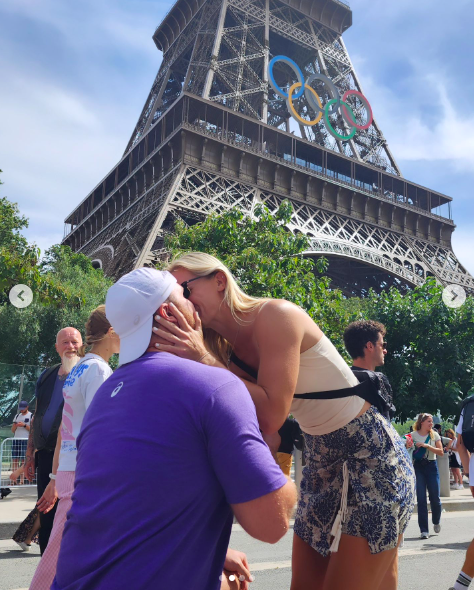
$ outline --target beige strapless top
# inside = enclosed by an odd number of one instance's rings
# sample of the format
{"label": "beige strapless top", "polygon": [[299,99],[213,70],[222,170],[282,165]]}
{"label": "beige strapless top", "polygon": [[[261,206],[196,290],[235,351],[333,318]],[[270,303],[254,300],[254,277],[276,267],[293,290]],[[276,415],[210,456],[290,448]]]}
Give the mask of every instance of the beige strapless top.
{"label": "beige strapless top", "polygon": [[[337,350],[327,337],[324,335],[318,343],[300,355],[300,369],[295,394],[336,390],[358,385],[358,380]],[[321,435],[330,433],[346,425],[358,415],[365,402],[358,395],[344,398],[331,400],[310,400],[294,399],[290,410],[304,432],[313,435]]]}

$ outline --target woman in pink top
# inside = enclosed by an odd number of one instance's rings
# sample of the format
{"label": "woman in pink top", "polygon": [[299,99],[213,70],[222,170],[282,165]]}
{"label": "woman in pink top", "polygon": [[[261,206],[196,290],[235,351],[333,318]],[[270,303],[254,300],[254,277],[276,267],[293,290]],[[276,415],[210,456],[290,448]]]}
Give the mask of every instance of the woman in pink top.
{"label": "woman in pink top", "polygon": [[[52,509],[58,497],[60,501],[55,515],[53,527],[48,544],[34,575],[30,590],[49,590],[55,576],[61,541],[67,514],[71,506],[77,455],[76,441],[79,434],[85,413],[100,386],[113,373],[108,364],[111,355],[119,352],[120,340],[105,316],[105,306],[101,305],[92,312],[86,324],[86,333],[85,344],[79,350],[80,361],[69,374],[64,384],[63,391],[64,403],[61,428],[58,437],[53,462],[51,480],[37,504],[39,511],[46,512]],[[91,349],[86,355],[86,348]]]}

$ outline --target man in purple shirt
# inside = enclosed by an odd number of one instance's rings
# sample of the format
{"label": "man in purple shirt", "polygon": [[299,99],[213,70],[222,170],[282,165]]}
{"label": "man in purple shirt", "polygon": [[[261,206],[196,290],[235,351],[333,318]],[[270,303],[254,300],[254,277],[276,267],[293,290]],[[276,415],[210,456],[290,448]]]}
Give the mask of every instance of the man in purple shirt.
{"label": "man in purple shirt", "polygon": [[[78,441],[78,455],[73,503],[65,527],[53,590],[159,590],[219,590],[234,513],[245,530],[256,539],[276,543],[288,530],[290,515],[296,501],[295,485],[282,474],[260,434],[254,404],[240,380],[229,372],[183,359],[166,352],[148,352],[155,310],[172,318],[172,302],[189,319],[193,318],[193,305],[183,297],[183,290],[170,273],[143,268],[127,274],[108,290],[106,304],[106,315],[121,339],[120,367],[99,389],[86,414]],[[144,423],[143,407],[155,409],[148,425]]]}

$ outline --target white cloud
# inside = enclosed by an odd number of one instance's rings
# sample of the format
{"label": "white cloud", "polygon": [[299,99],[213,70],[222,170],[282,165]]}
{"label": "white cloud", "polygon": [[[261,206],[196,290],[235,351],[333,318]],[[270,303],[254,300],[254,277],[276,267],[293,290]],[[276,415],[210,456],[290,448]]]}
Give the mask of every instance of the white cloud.
{"label": "white cloud", "polygon": [[[439,72],[432,71],[424,75],[410,77],[411,96],[401,95],[391,88],[377,83],[365,69],[368,67],[365,61],[357,60],[359,68],[362,72],[364,94],[369,97],[376,119],[389,143],[391,149],[398,161],[441,161],[450,162],[455,169],[474,172],[474,112],[467,112],[463,109],[456,108],[457,95],[448,93],[448,85]],[[433,117],[428,118],[424,110],[419,111],[416,107],[416,97],[421,95],[430,97],[433,111],[440,112],[436,122],[432,124]]]}
{"label": "white cloud", "polygon": [[453,249],[458,259],[461,263],[472,276],[474,276],[474,226],[465,225],[461,228],[456,228],[452,237],[452,241]]}
{"label": "white cloud", "polygon": [[[137,0],[133,2],[105,0],[100,3],[85,0],[80,3],[64,3],[57,0],[4,0],[0,8],[0,20],[9,18],[13,24],[24,23],[29,35],[23,39],[14,30],[0,36],[0,69],[2,73],[2,92],[0,96],[0,115],[2,121],[0,151],[0,166],[3,170],[1,194],[18,203],[22,212],[30,218],[30,228],[25,232],[29,240],[37,242],[42,251],[63,239],[63,220],[120,159],[135,125],[159,65],[160,55],[152,40],[153,30],[160,20],[163,7],[153,1]],[[36,35],[41,42],[36,46]]]}

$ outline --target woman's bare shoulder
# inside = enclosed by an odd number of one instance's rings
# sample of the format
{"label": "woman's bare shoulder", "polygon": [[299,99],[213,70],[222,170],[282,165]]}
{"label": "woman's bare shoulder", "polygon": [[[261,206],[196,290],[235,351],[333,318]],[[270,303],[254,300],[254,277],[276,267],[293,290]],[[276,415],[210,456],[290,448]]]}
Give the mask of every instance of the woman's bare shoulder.
{"label": "woman's bare shoulder", "polygon": [[262,304],[259,309],[255,318],[255,327],[257,331],[261,328],[265,329],[266,327],[278,325],[283,326],[293,325],[297,324],[303,326],[308,322],[314,323],[309,315],[301,308],[294,304],[286,300],[280,299],[271,299]]}
{"label": "woman's bare shoulder", "polygon": [[276,314],[281,315],[287,315],[302,314],[307,315],[305,311],[301,308],[293,303],[289,301],[281,299],[270,299],[261,304],[257,316],[263,318],[274,317]]}

